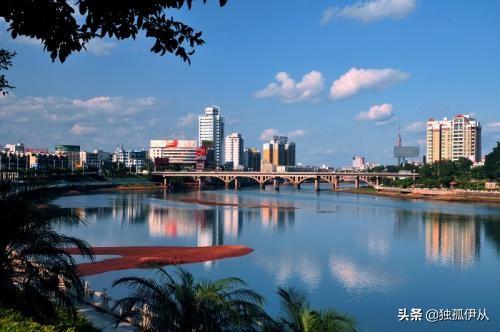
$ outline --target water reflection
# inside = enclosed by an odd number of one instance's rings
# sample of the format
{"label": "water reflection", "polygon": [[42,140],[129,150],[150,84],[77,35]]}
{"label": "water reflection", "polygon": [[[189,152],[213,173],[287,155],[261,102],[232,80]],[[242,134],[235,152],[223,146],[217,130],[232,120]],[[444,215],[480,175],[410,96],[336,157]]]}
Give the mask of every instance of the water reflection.
{"label": "water reflection", "polygon": [[259,256],[259,263],[267,272],[273,276],[275,285],[285,285],[289,284],[291,279],[297,276],[302,283],[309,289],[315,289],[319,286],[321,279],[321,264],[318,259],[303,252],[296,255],[289,252],[281,252],[276,255]]}
{"label": "water reflection", "polygon": [[450,215],[435,213],[425,213],[423,215],[425,226],[425,249],[426,261],[431,264],[440,265],[463,268],[469,268],[479,258],[480,252],[480,224],[471,216]]}
{"label": "water reflection", "polygon": [[382,234],[379,234],[371,230],[368,235],[366,242],[367,244],[368,253],[371,255],[376,256],[381,258],[385,258],[389,256],[390,252],[390,242],[388,238]]}
{"label": "water reflection", "polygon": [[[316,194],[284,188],[278,193],[247,190],[237,191],[212,191],[162,194],[162,192],[136,193],[112,193],[63,197],[55,202],[65,208],[76,208],[81,217],[87,221],[88,227],[63,228],[64,231],[87,240],[94,245],[161,245],[206,246],[235,243],[246,245],[255,249],[252,254],[238,258],[188,265],[197,277],[220,278],[230,276],[240,277],[250,282],[252,287],[270,300],[267,305],[271,313],[279,311],[279,303],[274,293],[277,286],[298,286],[308,290],[311,301],[321,308],[340,305],[359,320],[363,327],[371,327],[374,331],[397,330],[401,328],[391,312],[410,299],[417,301],[408,305],[440,304],[452,305],[483,303],[493,312],[498,312],[500,303],[493,289],[500,270],[500,216],[498,208],[476,204],[457,204],[438,202],[395,200],[377,197],[323,192]],[[93,277],[93,282],[107,289],[118,274],[105,274]],[[135,269],[134,274],[151,277],[152,271]],[[491,330],[498,331],[498,325],[491,325]],[[127,276],[131,271],[125,271],[118,276]]]}
{"label": "water reflection", "polygon": [[[89,224],[110,220],[121,225],[147,223],[150,236],[156,238],[185,238],[196,239],[196,246],[206,246],[221,245],[228,241],[235,241],[241,236],[245,222],[259,222],[266,231],[281,232],[293,227],[295,219],[295,207],[270,199],[247,199],[242,202],[241,197],[234,195],[206,194],[201,197],[199,192],[189,194],[183,199],[190,199],[194,198],[200,202],[197,204],[187,203],[167,195],[162,199],[158,199],[146,194],[138,194],[110,195],[106,196],[107,206],[93,207],[73,207],[79,217]],[[94,195],[94,199],[103,200],[102,195]]]}
{"label": "water reflection", "polygon": [[329,266],[332,278],[337,279],[348,291],[362,291],[366,292],[373,291],[383,291],[390,287],[396,286],[399,282],[395,277],[371,267],[359,264],[349,257],[340,255],[336,255],[332,253],[329,259]]}

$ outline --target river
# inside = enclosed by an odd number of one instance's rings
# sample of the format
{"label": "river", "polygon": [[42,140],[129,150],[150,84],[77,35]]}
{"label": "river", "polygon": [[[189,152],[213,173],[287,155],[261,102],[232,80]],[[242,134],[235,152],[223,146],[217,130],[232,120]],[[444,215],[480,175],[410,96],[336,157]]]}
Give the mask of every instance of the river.
{"label": "river", "polygon": [[[216,261],[185,265],[197,277],[219,278],[231,276],[243,278],[250,287],[265,296],[267,310],[274,315],[279,314],[279,302],[275,293],[277,286],[296,286],[308,291],[311,306],[319,309],[333,307],[354,316],[359,322],[362,331],[500,331],[500,298],[498,288],[500,277],[500,207],[484,205],[397,199],[328,191],[314,192],[311,186],[305,185],[299,190],[283,186],[280,191],[251,189],[178,192],[105,192],[58,197],[53,203],[65,208],[74,208],[87,224],[78,227],[58,226],[63,233],[79,237],[96,246],[166,245],[207,246],[225,244],[241,244],[256,249],[250,255]],[[441,321],[432,324],[425,321],[425,312],[430,309],[470,309],[485,309],[490,321]],[[95,289],[109,288],[115,279],[125,276],[154,277],[155,270],[136,269],[104,273],[86,278]],[[398,309],[422,308],[424,321],[398,321]],[[110,289],[111,296],[125,296],[127,289]]]}

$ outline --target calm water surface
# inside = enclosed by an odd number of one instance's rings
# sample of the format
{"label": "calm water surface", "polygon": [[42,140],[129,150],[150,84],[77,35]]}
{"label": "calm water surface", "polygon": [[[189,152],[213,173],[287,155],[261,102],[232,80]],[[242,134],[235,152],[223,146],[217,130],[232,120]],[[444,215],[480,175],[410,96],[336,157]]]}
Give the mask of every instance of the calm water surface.
{"label": "calm water surface", "polygon": [[[64,233],[80,237],[97,246],[173,245],[204,246],[227,244],[241,244],[254,248],[255,252],[243,257],[186,265],[198,277],[218,278],[232,276],[243,278],[251,287],[265,296],[267,310],[275,315],[280,311],[275,291],[277,286],[300,286],[308,292],[312,306],[318,308],[334,307],[357,318],[363,331],[431,330],[436,331],[500,331],[500,208],[487,205],[397,200],[388,198],[323,191],[317,194],[307,185],[300,190],[282,187],[280,192],[249,189],[240,191],[226,190],[195,192],[104,193],[61,197],[54,201],[61,207],[74,208],[87,222],[86,226],[59,229]],[[398,308],[486,308],[490,322],[397,322]],[[109,288],[115,279],[126,276],[154,277],[155,271],[134,269],[106,273],[88,278],[93,288]],[[111,289],[111,296],[124,296],[127,289]],[[216,205],[192,203],[192,199],[226,204]]]}

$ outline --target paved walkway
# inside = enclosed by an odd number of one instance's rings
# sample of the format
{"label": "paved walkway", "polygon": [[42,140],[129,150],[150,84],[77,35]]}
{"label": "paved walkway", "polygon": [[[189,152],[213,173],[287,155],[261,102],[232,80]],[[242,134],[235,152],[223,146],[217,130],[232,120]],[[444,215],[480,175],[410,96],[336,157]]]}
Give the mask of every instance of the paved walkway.
{"label": "paved walkway", "polygon": [[116,327],[115,319],[112,315],[102,312],[98,311],[90,305],[82,304],[79,307],[78,312],[83,315],[97,328],[104,332],[127,332],[138,331],[138,329],[130,324],[122,322]]}

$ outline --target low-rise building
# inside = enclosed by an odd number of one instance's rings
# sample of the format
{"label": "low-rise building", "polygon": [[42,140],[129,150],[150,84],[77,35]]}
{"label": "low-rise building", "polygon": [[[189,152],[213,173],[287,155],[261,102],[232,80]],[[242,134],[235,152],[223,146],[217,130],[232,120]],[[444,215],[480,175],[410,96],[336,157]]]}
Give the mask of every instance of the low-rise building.
{"label": "low-rise building", "polygon": [[198,147],[196,140],[159,139],[161,140],[150,140],[149,154],[150,158],[154,161],[159,158],[162,160],[168,159],[168,165],[175,167],[199,168],[203,169],[207,153],[205,148]]}
{"label": "low-rise building", "polygon": [[109,152],[105,152],[101,150],[93,150],[92,152],[84,151],[80,152],[80,166],[84,169],[96,169],[100,170],[105,169],[110,167],[111,161],[111,155]]}
{"label": "low-rise building", "polygon": [[128,168],[134,168],[137,170],[147,165],[147,160],[148,158],[147,151],[124,150],[123,145],[119,145],[115,151],[112,156],[112,161],[118,164],[118,166],[123,165]]}
{"label": "low-rise building", "polygon": [[19,142],[18,143],[12,144],[6,144],[5,147],[4,151],[8,153],[17,154],[24,154],[25,152],[25,147],[23,143]]}
{"label": "low-rise building", "polygon": [[78,145],[56,145],[55,148],[55,154],[58,155],[62,155],[67,157],[68,163],[68,168],[72,170],[80,166],[80,146]]}
{"label": "low-rise building", "polygon": [[494,180],[490,180],[485,182],[485,189],[488,190],[495,190],[499,188],[498,183],[498,182]]}
{"label": "low-rise building", "polygon": [[29,153],[29,167],[33,169],[40,170],[51,170],[49,169],[58,170],[65,170],[70,169],[68,158],[64,155],[60,154],[40,153]]}

